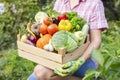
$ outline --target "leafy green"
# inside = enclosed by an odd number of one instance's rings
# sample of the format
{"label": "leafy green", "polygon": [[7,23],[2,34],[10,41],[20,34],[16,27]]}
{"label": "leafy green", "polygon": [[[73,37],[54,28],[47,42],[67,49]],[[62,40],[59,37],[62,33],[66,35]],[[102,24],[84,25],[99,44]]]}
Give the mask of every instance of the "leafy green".
{"label": "leafy green", "polygon": [[77,16],[77,12],[65,12],[65,13],[67,16],[70,21],[73,17]]}
{"label": "leafy green", "polygon": [[74,17],[69,21],[72,23],[72,32],[81,30],[84,25],[86,22],[84,19],[76,16]]}
{"label": "leafy green", "polygon": [[78,47],[78,40],[73,33],[67,31],[61,30],[63,31],[56,32],[53,36],[51,40],[51,43],[53,47],[54,47],[57,52],[59,48],[66,48],[66,51],[69,52],[73,51],[74,50]]}

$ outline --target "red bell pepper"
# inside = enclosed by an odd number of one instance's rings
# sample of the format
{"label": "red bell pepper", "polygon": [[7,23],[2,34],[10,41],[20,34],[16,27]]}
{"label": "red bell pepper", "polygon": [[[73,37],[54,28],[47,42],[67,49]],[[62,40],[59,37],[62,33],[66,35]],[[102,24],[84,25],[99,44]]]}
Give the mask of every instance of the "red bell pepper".
{"label": "red bell pepper", "polygon": [[58,19],[58,21],[69,19],[68,18],[66,14],[62,14],[57,17]]}

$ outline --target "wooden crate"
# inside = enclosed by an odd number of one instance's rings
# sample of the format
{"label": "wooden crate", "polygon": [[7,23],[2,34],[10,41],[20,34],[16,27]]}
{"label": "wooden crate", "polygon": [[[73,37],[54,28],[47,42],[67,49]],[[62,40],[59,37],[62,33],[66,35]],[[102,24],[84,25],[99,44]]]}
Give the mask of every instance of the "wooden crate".
{"label": "wooden crate", "polygon": [[82,45],[72,52],[70,53],[64,53],[64,51],[60,50],[59,54],[54,52],[47,51],[33,46],[22,42],[18,40],[17,42],[18,48],[18,52],[19,56],[34,62],[42,65],[47,67],[51,69],[55,69],[53,68],[58,67],[67,62],[78,59],[81,55],[86,49],[88,46],[90,42],[88,38],[86,42],[86,43]]}

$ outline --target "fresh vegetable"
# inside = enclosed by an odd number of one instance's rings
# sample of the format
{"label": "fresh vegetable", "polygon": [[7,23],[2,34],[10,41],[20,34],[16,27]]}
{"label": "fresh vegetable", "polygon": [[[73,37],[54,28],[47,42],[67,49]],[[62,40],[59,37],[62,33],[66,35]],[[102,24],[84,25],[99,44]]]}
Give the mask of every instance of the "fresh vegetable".
{"label": "fresh vegetable", "polygon": [[49,25],[53,23],[52,17],[46,17],[43,19],[43,23],[47,25]]}
{"label": "fresh vegetable", "polygon": [[49,45],[49,51],[54,51],[54,49],[52,45],[50,43]]}
{"label": "fresh vegetable", "polygon": [[52,24],[48,26],[47,30],[49,34],[53,35],[54,33],[58,31],[58,26],[56,24]]}
{"label": "fresh vegetable", "polygon": [[63,30],[70,31],[72,29],[72,25],[69,20],[61,20],[58,26],[58,30]]}
{"label": "fresh vegetable", "polygon": [[44,47],[44,49],[50,51],[54,51],[54,49],[52,45],[51,44],[51,38],[49,41],[49,44],[46,44]]}
{"label": "fresh vegetable", "polygon": [[30,45],[35,46],[35,44],[29,40],[27,40],[26,43]]}
{"label": "fresh vegetable", "polygon": [[78,31],[74,32],[74,34],[77,38],[79,41],[83,39],[85,34],[83,34],[85,33],[81,31]]}
{"label": "fresh vegetable", "polygon": [[70,21],[72,25],[72,27],[71,31],[73,32],[81,30],[84,25],[86,22],[83,18],[80,18],[76,16],[77,17],[73,17]]}
{"label": "fresh vegetable", "polygon": [[31,35],[30,34],[28,38],[32,43],[36,43],[38,39],[38,37],[34,37]]}
{"label": "fresh vegetable", "polygon": [[43,49],[45,45],[49,43],[49,39],[50,40],[52,36],[50,34],[47,34],[43,35],[43,37],[39,38],[36,43],[36,47],[41,48]]}
{"label": "fresh vegetable", "polygon": [[77,14],[77,12],[65,12],[66,16],[67,14],[68,20],[70,20],[74,17],[75,17],[79,16]]}
{"label": "fresh vegetable", "polygon": [[45,50],[49,51],[49,44],[47,44],[42,48]]}
{"label": "fresh vegetable", "polygon": [[77,48],[78,46],[78,40],[73,33],[67,31],[61,30],[63,31],[59,31],[57,32],[52,36],[51,43],[53,47],[57,52],[59,48],[66,48],[66,52],[71,52]]}
{"label": "fresh vegetable", "polygon": [[31,30],[35,35],[39,35],[39,29],[41,25],[41,24],[36,23],[31,26]]}
{"label": "fresh vegetable", "polygon": [[86,35],[88,34],[89,26],[89,24],[87,22],[83,27],[81,31]]}
{"label": "fresh vegetable", "polygon": [[54,17],[52,17],[53,23],[58,25],[59,23],[58,19],[57,19]]}
{"label": "fresh vegetable", "polygon": [[32,36],[37,37],[35,35],[31,30],[31,28],[32,24],[30,23],[28,23],[27,26],[27,30]]}
{"label": "fresh vegetable", "polygon": [[28,39],[27,35],[25,33],[23,36],[22,34],[21,40],[22,42],[26,42]]}
{"label": "fresh vegetable", "polygon": [[[36,46],[36,47],[40,48],[44,49],[43,48],[49,51],[53,51],[55,49],[57,51],[61,48],[65,48],[66,50],[66,52],[71,52],[77,48],[79,45],[80,47],[80,43],[84,43],[88,30],[88,26],[86,24],[82,29],[83,25],[87,22],[84,19],[80,18],[77,17],[77,13],[75,12],[67,12],[56,17],[48,16],[46,13],[42,12],[38,12],[35,16],[36,23],[33,24],[29,23],[27,25],[27,30],[29,35],[25,36],[24,35],[21,41],[24,42],[26,42],[33,45],[34,43]],[[51,43],[49,43],[49,42],[51,38]]]}
{"label": "fresh vegetable", "polygon": [[89,28],[89,24],[87,22],[83,27],[81,31],[85,34],[84,35],[82,42],[81,40],[82,45],[84,43],[88,33]]}
{"label": "fresh vegetable", "polygon": [[48,33],[52,35],[59,30],[58,29],[58,28],[56,24],[52,24],[48,26],[46,24],[42,24],[40,28],[39,27],[39,32],[42,34],[47,34]]}
{"label": "fresh vegetable", "polygon": [[48,33],[47,28],[48,26],[46,24],[42,24],[39,29],[39,32],[42,34],[47,34]]}
{"label": "fresh vegetable", "polygon": [[45,50],[50,51],[54,51],[54,49],[51,44],[46,44],[44,47]]}
{"label": "fresh vegetable", "polygon": [[83,18],[79,17],[78,16],[77,12],[65,12],[66,15],[68,19],[68,21],[69,19],[72,25],[72,27],[71,32],[80,31],[81,30],[83,26],[86,22]]}
{"label": "fresh vegetable", "polygon": [[35,16],[35,21],[38,23],[42,23],[44,18],[49,16],[44,12],[40,12],[42,11],[38,12]]}
{"label": "fresh vegetable", "polygon": [[25,33],[23,36],[22,34],[21,41],[22,42],[35,46],[33,45],[36,45],[29,40],[28,39],[27,35]]}
{"label": "fresh vegetable", "polygon": [[57,17],[58,19],[58,21],[65,20],[67,19],[67,15],[66,14],[62,14]]}

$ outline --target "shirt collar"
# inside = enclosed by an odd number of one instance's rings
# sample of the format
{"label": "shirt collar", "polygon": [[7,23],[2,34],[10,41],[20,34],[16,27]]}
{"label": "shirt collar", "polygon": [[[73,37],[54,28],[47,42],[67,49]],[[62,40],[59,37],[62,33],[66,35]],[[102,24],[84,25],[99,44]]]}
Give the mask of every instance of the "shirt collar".
{"label": "shirt collar", "polygon": [[87,1],[85,0],[78,0],[81,2]]}
{"label": "shirt collar", "polygon": [[[81,2],[85,2],[87,0],[78,0]],[[64,0],[64,3],[66,3],[70,0]]]}

